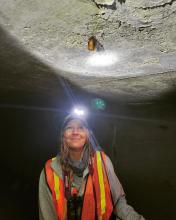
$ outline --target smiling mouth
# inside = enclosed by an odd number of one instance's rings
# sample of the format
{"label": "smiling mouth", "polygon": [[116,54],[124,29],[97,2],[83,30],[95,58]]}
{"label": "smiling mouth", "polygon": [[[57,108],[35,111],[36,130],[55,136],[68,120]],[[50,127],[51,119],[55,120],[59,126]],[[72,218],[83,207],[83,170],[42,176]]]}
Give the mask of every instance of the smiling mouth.
{"label": "smiling mouth", "polygon": [[79,138],[72,138],[74,139],[70,139],[73,141],[82,140]]}

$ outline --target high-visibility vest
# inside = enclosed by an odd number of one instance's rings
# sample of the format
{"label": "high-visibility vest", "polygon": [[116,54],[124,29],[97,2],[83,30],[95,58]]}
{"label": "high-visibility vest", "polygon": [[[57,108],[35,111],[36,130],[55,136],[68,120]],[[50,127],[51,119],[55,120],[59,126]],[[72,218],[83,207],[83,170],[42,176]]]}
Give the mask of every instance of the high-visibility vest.
{"label": "high-visibility vest", "polygon": [[[112,213],[113,209],[111,194],[108,179],[105,168],[106,164],[106,157],[104,153],[97,150],[93,159],[93,175],[89,174],[88,177],[84,195],[83,202],[81,218],[83,220],[94,220],[97,215],[98,220],[109,220]],[[45,167],[46,177],[47,183],[49,187],[52,194],[53,202],[56,209],[57,216],[58,220],[67,220],[67,202],[66,198],[64,194],[64,182],[55,172],[50,165],[51,165],[52,159],[47,161]]]}

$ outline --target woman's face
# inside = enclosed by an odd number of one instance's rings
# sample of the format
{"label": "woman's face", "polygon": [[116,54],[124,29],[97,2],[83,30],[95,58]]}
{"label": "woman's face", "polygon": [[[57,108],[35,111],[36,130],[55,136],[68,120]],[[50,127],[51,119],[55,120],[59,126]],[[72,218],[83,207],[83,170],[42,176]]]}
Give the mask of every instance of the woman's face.
{"label": "woman's face", "polygon": [[67,146],[71,149],[75,151],[79,151],[82,150],[85,144],[88,137],[88,131],[81,121],[78,119],[73,119],[67,124],[64,130],[64,141]]}

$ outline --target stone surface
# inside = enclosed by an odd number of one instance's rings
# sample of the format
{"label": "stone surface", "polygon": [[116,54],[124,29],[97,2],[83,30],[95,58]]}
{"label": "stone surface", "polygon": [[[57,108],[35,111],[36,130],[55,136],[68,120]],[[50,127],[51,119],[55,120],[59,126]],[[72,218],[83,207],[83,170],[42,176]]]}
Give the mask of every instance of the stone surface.
{"label": "stone surface", "polygon": [[[20,54],[21,49],[34,56],[35,62],[41,62],[47,66],[58,76],[62,76],[68,79],[77,86],[92,92],[120,100],[133,101],[156,98],[168,91],[174,88],[168,83],[164,87],[162,81],[163,77],[167,82],[171,79],[175,80],[176,61],[176,21],[175,17],[176,5],[176,1],[144,1],[140,0],[136,1],[116,1],[116,8],[111,8],[104,6],[99,7],[92,1],[87,1],[69,0],[64,2],[60,1],[33,1],[11,0],[7,1],[3,0],[0,3],[0,21],[2,28],[2,32],[5,32],[7,36],[11,36],[8,42],[16,41],[19,47],[15,49],[16,53]],[[117,59],[116,64],[106,67],[93,67],[87,64],[87,60],[92,54],[87,51],[87,38],[92,35],[96,35],[99,40],[103,45],[106,53],[114,53]],[[36,79],[39,77],[33,73],[34,77],[28,75],[24,73],[20,76],[20,80],[18,74],[12,76],[12,72],[7,72],[5,78],[1,73],[1,82],[7,82],[0,86],[12,89],[17,88],[21,80],[20,86],[28,84],[22,88],[30,91],[31,85],[35,85],[43,91],[46,90],[46,85]],[[4,43],[5,39],[1,35],[1,47],[3,50],[1,57],[1,61],[14,57],[14,65],[10,64],[14,70],[17,65],[21,72],[27,62],[28,57],[20,61],[13,54],[14,47],[8,48]],[[36,72],[40,71],[40,75],[45,75],[46,80],[49,82],[47,86],[51,92],[55,93],[53,85],[55,83],[45,69],[35,64]],[[136,81],[137,86],[135,86],[134,77]]]}
{"label": "stone surface", "polygon": [[99,5],[109,5],[107,6],[112,5],[114,5],[112,4],[116,1],[112,0],[95,0],[94,2]]}

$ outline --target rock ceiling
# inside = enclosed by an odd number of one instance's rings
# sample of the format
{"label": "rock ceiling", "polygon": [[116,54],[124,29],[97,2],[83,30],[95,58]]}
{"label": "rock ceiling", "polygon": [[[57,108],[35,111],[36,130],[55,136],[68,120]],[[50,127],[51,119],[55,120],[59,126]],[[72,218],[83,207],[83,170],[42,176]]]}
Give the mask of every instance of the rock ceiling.
{"label": "rock ceiling", "polygon": [[[66,0],[68,1],[42,0],[0,0],[0,7],[1,40],[0,44],[1,52],[0,58],[1,62],[0,84],[1,92],[1,101],[5,100],[2,95],[8,95],[19,91],[23,93],[31,93],[37,90],[41,94],[47,94],[54,95],[59,94],[60,88],[60,84],[59,77],[63,77],[76,87],[95,94],[113,99],[117,101],[127,103],[157,101],[162,96],[164,97],[171,93],[175,98],[176,78],[176,0],[135,0]],[[115,54],[116,62],[109,66],[91,66],[86,62],[95,52],[91,52],[87,50],[87,44],[88,38],[94,34],[104,47],[107,54]]]}

